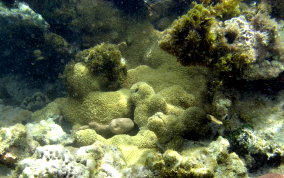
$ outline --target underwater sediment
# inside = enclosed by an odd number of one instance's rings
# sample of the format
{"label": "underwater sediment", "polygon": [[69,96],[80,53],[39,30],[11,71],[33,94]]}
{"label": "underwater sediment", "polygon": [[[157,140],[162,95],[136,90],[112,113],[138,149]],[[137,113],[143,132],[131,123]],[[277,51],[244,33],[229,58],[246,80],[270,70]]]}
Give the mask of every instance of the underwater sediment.
{"label": "underwater sediment", "polygon": [[237,177],[241,178],[284,174],[284,30],[282,1],[201,0],[196,2],[179,0],[127,1],[96,0],[40,1],[33,0],[9,3],[5,1],[0,2],[0,48],[2,52],[0,56],[0,177],[55,177],[141,178],[162,177]]}

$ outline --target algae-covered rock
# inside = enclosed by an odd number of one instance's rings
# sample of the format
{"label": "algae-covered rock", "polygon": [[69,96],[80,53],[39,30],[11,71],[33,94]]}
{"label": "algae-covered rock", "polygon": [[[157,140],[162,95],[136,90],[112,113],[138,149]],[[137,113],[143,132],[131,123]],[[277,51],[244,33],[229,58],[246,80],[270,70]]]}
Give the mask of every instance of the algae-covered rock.
{"label": "algae-covered rock", "polygon": [[[171,27],[164,31],[164,35],[160,41],[160,47],[171,54],[175,55],[183,65],[190,65],[195,64],[204,65],[214,69],[220,72],[242,78],[251,80],[273,78],[277,77],[283,70],[283,48],[279,39],[279,29],[278,25],[266,15],[260,14],[255,14],[253,18],[240,15],[239,4],[240,0],[223,0],[213,5],[197,4],[184,15],[174,22]],[[263,69],[265,71],[261,75],[257,72]],[[265,73],[271,74],[268,77]]]}
{"label": "algae-covered rock", "polygon": [[88,67],[92,74],[99,78],[98,79],[98,80],[102,89],[109,90],[113,90],[117,89],[121,87],[124,80],[125,80],[127,73],[125,62],[118,47],[118,46],[112,44],[102,43],[92,48],[84,50],[80,52],[76,55],[76,61],[80,61],[86,63]]}
{"label": "algae-covered rock", "polygon": [[[206,64],[208,65],[216,63],[216,57],[217,59],[221,56],[216,51],[223,47],[218,45],[217,41],[218,36],[215,32],[211,31],[218,23],[216,17],[225,15],[232,16],[237,10],[239,1],[229,0],[231,1],[222,1],[215,6],[210,6],[207,8],[201,4],[195,4],[193,8],[187,12],[188,13],[177,20],[172,24],[172,27],[166,30],[164,35],[160,41],[160,47],[166,51],[178,57],[179,61],[184,65],[195,64]],[[227,65],[225,61],[225,65]]]}
{"label": "algae-covered rock", "polygon": [[0,119],[0,123],[1,127],[4,127],[11,126],[17,123],[24,122],[28,121],[30,119],[32,112],[27,110],[22,109],[19,107],[8,106],[1,103],[0,104],[0,114],[1,112]]}
{"label": "algae-covered rock", "polygon": [[62,115],[61,108],[63,105],[61,104],[64,104],[65,100],[64,98],[58,98],[52,102],[50,102],[47,106],[40,110],[38,110],[33,113],[32,112],[31,120],[36,121],[44,120],[45,119],[51,117],[55,115]]}
{"label": "algae-covered rock", "polygon": [[120,89],[126,77],[127,73],[125,62],[117,45],[103,43],[101,44],[89,49],[87,49],[77,53],[75,61],[71,61],[65,68],[64,74],[61,76],[63,79],[70,95],[70,96],[80,98],[86,96],[89,92],[94,91],[102,90],[107,91]]}
{"label": "algae-covered rock", "polygon": [[65,63],[72,57],[72,51],[70,45],[60,36],[51,32],[49,24],[45,20],[43,16],[37,13],[32,9],[31,9],[27,3],[17,2],[12,7],[8,8],[0,4],[0,25],[4,27],[0,29],[0,35],[6,37],[2,39],[1,50],[6,52],[0,54],[1,58],[6,59],[0,61],[0,65],[2,69],[2,74],[19,74],[26,77],[26,79],[31,79],[31,81],[54,81],[63,68]]}

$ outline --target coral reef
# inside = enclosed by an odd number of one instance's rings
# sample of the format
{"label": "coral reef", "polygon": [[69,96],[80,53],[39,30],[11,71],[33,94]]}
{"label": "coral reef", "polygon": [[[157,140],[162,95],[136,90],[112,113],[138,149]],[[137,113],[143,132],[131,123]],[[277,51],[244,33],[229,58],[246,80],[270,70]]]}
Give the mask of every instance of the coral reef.
{"label": "coral reef", "polygon": [[13,126],[8,128],[1,128],[1,145],[0,154],[3,155],[11,146],[16,145],[21,143],[21,141],[25,140],[26,134],[26,127],[21,124],[17,124]]}
{"label": "coral reef", "polygon": [[140,166],[126,168],[126,164],[123,156],[119,150],[115,145],[103,143],[99,141],[95,141],[93,144],[86,146],[81,147],[77,149],[69,150],[61,145],[48,145],[41,147],[37,147],[35,152],[33,156],[20,161],[14,176],[22,177],[43,176],[64,177],[62,176],[77,177],[130,177],[136,172],[140,170],[141,172],[134,177],[142,178],[146,175],[152,175],[152,172],[144,167]]}
{"label": "coral reef", "polygon": [[124,81],[127,73],[125,64],[123,63],[123,59],[117,45],[103,43],[92,48],[77,53],[75,61],[70,62],[66,67],[62,77],[68,90],[70,97],[62,100],[56,100],[60,103],[59,105],[63,104],[65,106],[60,109],[62,114],[69,122],[85,125],[94,122],[101,124],[109,124],[113,119],[117,118],[130,117],[129,91],[124,89],[110,92],[102,92],[101,90],[106,91],[119,89]]}
{"label": "coral reef", "polygon": [[173,85],[173,86],[166,88],[160,91],[159,93],[166,101],[168,103],[172,105],[180,107],[184,109],[185,109],[191,106],[195,105],[195,100],[196,100],[194,95],[187,93],[181,86],[177,85]]}
{"label": "coral reef", "polygon": [[118,118],[131,118],[131,104],[129,101],[130,92],[126,89],[122,89],[117,91],[111,92],[103,92],[97,91],[91,92],[85,97],[81,99],[71,97],[65,98],[59,98],[49,104],[44,108],[32,114],[32,120],[38,120],[45,119],[51,116],[56,115],[62,115],[66,121],[70,122],[73,125],[80,124],[81,126],[86,125],[92,122],[95,122],[99,124],[104,124],[108,125],[113,119]]}
{"label": "coral reef", "polygon": [[[140,0],[136,1],[88,0],[58,0],[54,1],[23,0],[26,4],[16,2],[5,7],[0,2],[0,34],[1,44],[0,65],[3,69],[0,75],[0,177],[8,170],[14,171],[14,177],[104,177],[108,178],[183,177],[238,177],[243,178],[283,172],[284,148],[283,94],[284,68],[283,48],[284,30],[282,22],[271,19],[268,5],[250,0],[240,4],[240,0],[199,0],[200,4],[182,0]],[[189,6],[189,11],[174,22],[170,28],[161,33],[153,28],[163,29]],[[66,88],[61,88],[56,79],[59,73],[59,77]],[[130,5],[141,9],[124,9]],[[262,90],[271,95],[262,95]]]}
{"label": "coral reef", "polygon": [[282,136],[284,132],[283,127],[284,123],[283,122],[283,91],[278,93],[274,100],[271,100],[266,97],[259,95],[250,96],[243,100],[238,99],[234,106],[231,109],[240,111],[238,116],[248,125],[245,127],[243,126],[236,130],[231,134],[236,152],[239,151],[244,154],[249,168],[253,170],[259,169],[268,163],[268,166],[273,164],[277,165],[281,164],[280,161],[283,157],[284,148]]}
{"label": "coral reef", "polygon": [[74,62],[70,62],[69,64],[65,66],[65,68],[63,76],[62,76],[66,86],[67,86],[68,93],[73,97],[83,97],[85,96],[92,91],[99,91],[100,87],[100,86],[96,78],[92,73],[86,64],[80,62],[76,63]]}
{"label": "coral reef", "polygon": [[76,144],[80,145],[81,146],[85,146],[93,144],[96,140],[98,140],[99,135],[97,134],[95,130],[89,129],[85,129],[77,131],[73,134],[75,139]]}

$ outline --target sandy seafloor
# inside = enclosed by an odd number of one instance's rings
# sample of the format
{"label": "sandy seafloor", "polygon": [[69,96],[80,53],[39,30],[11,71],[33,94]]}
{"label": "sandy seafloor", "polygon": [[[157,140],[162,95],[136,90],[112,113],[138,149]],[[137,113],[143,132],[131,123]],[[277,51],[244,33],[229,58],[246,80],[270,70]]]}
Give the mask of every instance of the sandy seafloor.
{"label": "sandy seafloor", "polygon": [[[11,177],[55,177],[141,178],[152,177],[259,177],[284,177],[284,4],[281,0],[245,1],[240,3],[236,0],[200,1],[204,5],[195,5],[189,0],[157,0],[145,1],[113,0],[19,1],[14,2],[4,0],[0,2],[0,177],[6,178]],[[234,5],[225,6],[226,10],[219,8],[227,2]]]}

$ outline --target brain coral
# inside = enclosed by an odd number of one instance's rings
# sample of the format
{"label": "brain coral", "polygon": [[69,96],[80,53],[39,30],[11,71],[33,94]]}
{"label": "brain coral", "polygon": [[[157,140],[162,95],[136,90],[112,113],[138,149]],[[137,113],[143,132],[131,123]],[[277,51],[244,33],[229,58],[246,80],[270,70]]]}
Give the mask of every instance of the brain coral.
{"label": "brain coral", "polygon": [[81,100],[70,98],[63,99],[62,103],[65,107],[61,107],[62,113],[66,118],[68,120],[72,123],[85,125],[91,122],[96,122],[102,124],[109,124],[113,119],[117,118],[126,117],[130,118],[131,108],[129,100],[129,94],[130,96],[129,90],[123,89],[113,92],[98,92],[100,91],[91,92],[84,98]]}

